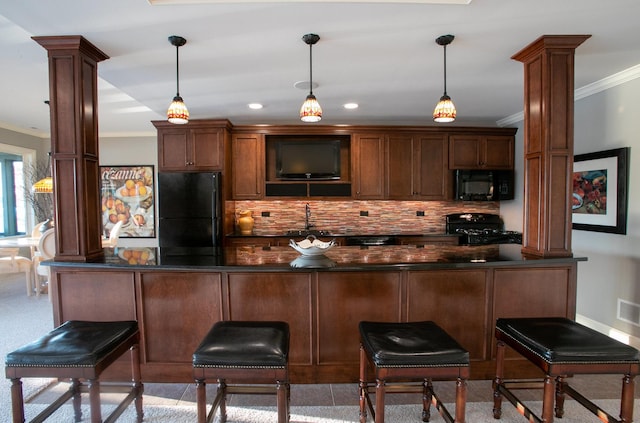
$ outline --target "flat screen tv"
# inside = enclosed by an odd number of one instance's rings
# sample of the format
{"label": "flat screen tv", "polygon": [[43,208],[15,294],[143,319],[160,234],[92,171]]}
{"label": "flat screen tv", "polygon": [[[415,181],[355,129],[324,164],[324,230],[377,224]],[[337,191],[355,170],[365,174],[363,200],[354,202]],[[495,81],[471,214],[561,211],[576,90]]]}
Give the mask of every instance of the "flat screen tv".
{"label": "flat screen tv", "polygon": [[323,180],[340,179],[340,150],[341,142],[338,138],[329,140],[281,141],[276,142],[276,176],[279,179],[290,180]]}

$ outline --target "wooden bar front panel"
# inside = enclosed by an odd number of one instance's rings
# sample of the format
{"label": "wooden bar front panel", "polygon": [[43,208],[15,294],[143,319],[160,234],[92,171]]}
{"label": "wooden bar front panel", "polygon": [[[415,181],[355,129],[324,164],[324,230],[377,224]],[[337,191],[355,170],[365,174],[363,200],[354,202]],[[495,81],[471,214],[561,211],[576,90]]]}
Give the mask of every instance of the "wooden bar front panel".
{"label": "wooden bar front panel", "polygon": [[312,342],[312,304],[311,273],[282,273],[233,273],[228,275],[228,320],[266,320],[287,321],[290,326],[290,349],[289,360],[291,366],[311,366],[312,362],[311,350]]}
{"label": "wooden bar front panel", "polygon": [[[533,261],[511,266],[498,265],[461,268],[344,270],[319,271],[310,269],[306,271],[227,271],[213,272],[180,270],[108,268],[83,264],[53,268],[52,296],[55,323],[69,319],[108,320],[138,319],[141,329],[142,374],[144,382],[187,383],[192,381],[192,353],[213,323],[218,320],[281,320],[289,323],[291,329],[290,374],[292,383],[352,383],[358,380],[359,322],[363,320],[393,322],[427,320],[436,321],[471,353],[471,375],[472,379],[491,379],[495,372],[495,318],[502,317],[557,316],[575,317],[577,262],[540,264]],[[537,369],[522,359],[510,355],[505,370],[508,377],[532,377]],[[128,377],[130,368],[125,365],[116,367],[117,376]]]}
{"label": "wooden bar front panel", "polygon": [[[356,371],[359,357],[359,322],[364,320],[375,321],[400,321],[402,305],[402,272],[334,272],[328,273],[320,272],[318,276],[318,310],[317,314],[318,336],[318,362],[319,366],[332,365],[348,365]],[[352,372],[352,379],[357,381],[357,372]]]}
{"label": "wooden bar front panel", "polygon": [[489,321],[488,314],[489,282],[486,270],[466,270],[450,271],[423,271],[409,272],[407,287],[407,321],[417,321],[430,320],[435,322],[460,343],[470,353],[471,360],[485,360],[488,354],[487,349],[487,336],[486,332]]}

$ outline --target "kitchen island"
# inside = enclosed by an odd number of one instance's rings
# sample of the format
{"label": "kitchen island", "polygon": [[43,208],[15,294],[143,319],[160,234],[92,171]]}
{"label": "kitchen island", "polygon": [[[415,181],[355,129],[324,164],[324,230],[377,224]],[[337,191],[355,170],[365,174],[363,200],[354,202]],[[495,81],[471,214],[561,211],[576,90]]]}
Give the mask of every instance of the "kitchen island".
{"label": "kitchen island", "polygon": [[[258,246],[246,245],[223,249],[218,255],[172,254],[153,248],[133,248],[105,249],[105,259],[91,263],[51,262],[51,289],[55,324],[71,319],[96,320],[138,320],[142,332],[141,352],[143,382],[192,382],[191,354],[214,322],[221,320],[285,320],[291,327],[290,371],[292,383],[333,383],[357,381],[359,342],[357,325],[362,320],[397,321],[434,320],[470,351],[472,378],[489,379],[494,376],[495,353],[494,322],[497,317],[556,316],[575,317],[577,265],[581,258],[538,258],[521,256],[519,245],[460,246],[452,245],[336,246],[318,260],[300,259],[300,255],[288,246]],[[507,377],[537,375],[538,370],[514,355],[507,365]],[[127,375],[127,362],[114,366],[114,373]]]}

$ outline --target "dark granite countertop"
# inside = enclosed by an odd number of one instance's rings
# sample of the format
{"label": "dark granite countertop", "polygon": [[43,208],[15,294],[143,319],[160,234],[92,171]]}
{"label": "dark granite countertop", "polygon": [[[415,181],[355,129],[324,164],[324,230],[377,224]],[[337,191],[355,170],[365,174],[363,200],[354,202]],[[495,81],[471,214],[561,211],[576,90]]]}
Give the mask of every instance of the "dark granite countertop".
{"label": "dark granite countertop", "polygon": [[60,262],[47,262],[52,266],[79,266],[102,267],[130,269],[135,268],[201,271],[290,271],[309,269],[329,271],[398,270],[422,270],[436,268],[463,268],[534,265],[546,266],[556,263],[564,263],[587,260],[574,257],[544,258],[521,255],[522,246],[517,244],[482,246],[434,245],[417,246],[412,245],[374,246],[363,247],[355,246],[334,246],[322,256],[313,258],[303,256],[289,246],[264,247],[254,246],[240,246],[213,251],[183,252],[176,254],[165,254],[166,250],[150,247],[141,247],[106,249],[104,258],[92,263]]}

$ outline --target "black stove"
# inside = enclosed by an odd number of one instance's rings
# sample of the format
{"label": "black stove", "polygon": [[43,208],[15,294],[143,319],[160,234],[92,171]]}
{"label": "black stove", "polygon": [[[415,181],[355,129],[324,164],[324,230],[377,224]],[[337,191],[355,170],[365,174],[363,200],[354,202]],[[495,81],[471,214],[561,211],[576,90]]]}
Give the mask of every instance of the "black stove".
{"label": "black stove", "polygon": [[522,233],[514,231],[505,231],[503,228],[503,222],[499,215],[486,213],[459,213],[446,215],[446,232],[449,234],[461,234],[460,244],[467,245],[510,244],[508,243],[522,244]]}

